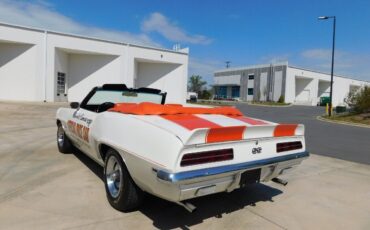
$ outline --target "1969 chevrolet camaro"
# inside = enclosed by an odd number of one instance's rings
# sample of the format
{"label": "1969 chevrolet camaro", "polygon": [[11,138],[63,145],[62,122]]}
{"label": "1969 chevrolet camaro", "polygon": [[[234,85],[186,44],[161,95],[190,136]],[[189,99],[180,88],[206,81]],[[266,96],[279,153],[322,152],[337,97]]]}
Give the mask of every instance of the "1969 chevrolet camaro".
{"label": "1969 chevrolet camaro", "polygon": [[310,155],[305,149],[304,126],[299,124],[279,124],[244,116],[238,109],[231,107],[203,108],[188,107],[172,104],[165,104],[166,94],[159,90],[147,88],[131,89],[122,84],[107,84],[100,87],[95,87],[81,103],[71,102],[71,108],[60,108],[57,112],[57,143],[60,152],[65,153],[71,152],[76,147],[104,167],[104,180],[108,200],[113,207],[122,211],[128,211],[137,208],[143,200],[144,191],[181,205],[191,212],[196,208],[186,200],[225,191],[229,192],[247,185],[277,178],[280,174],[298,164]]}

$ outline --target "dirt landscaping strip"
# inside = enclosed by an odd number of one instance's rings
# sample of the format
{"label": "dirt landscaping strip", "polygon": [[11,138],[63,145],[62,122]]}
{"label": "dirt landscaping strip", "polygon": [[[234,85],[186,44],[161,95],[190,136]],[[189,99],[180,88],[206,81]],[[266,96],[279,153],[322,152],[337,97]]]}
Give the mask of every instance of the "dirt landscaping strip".
{"label": "dirt landscaping strip", "polygon": [[362,124],[351,122],[342,121],[338,120],[333,120],[325,118],[321,116],[317,116],[316,119],[321,121],[333,123],[345,125],[359,127],[366,128],[370,128],[370,125]]}

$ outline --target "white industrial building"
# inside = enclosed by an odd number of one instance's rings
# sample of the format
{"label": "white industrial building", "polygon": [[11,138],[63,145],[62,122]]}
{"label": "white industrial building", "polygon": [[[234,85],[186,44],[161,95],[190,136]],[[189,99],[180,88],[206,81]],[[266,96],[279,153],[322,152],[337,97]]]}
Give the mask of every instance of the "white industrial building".
{"label": "white industrial building", "polygon": [[148,87],[157,88],[167,92],[167,102],[184,103],[186,99],[186,93],[188,62],[188,48],[178,51],[161,49],[105,40],[55,32],[0,23],[0,100],[35,101],[80,101],[93,87],[108,83],[123,83],[130,87]]}
{"label": "white industrial building", "polygon": [[[307,105],[316,105],[320,101],[320,97],[329,97],[330,87],[330,74],[320,72],[306,69],[289,65],[287,61],[283,63],[259,65],[236,68],[228,68],[214,72],[214,82],[215,96],[221,99],[225,99],[236,98],[247,101],[278,101],[280,96],[284,96],[285,102],[289,103]],[[333,83],[333,106],[342,105],[349,92],[354,91],[365,85],[370,86],[370,82],[352,79],[347,77],[339,76],[335,75]]]}

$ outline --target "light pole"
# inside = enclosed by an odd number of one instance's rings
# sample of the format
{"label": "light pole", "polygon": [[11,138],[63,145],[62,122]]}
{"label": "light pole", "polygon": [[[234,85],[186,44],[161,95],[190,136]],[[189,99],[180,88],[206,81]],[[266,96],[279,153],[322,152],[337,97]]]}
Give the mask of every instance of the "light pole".
{"label": "light pole", "polygon": [[334,63],[334,59],[335,41],[335,37],[336,21],[336,17],[334,16],[321,16],[317,18],[320,20],[326,20],[332,18],[333,20],[333,33],[332,50],[332,57],[331,70],[331,74],[330,91],[330,95],[329,112],[329,116],[332,116],[332,104],[333,86],[333,79]]}

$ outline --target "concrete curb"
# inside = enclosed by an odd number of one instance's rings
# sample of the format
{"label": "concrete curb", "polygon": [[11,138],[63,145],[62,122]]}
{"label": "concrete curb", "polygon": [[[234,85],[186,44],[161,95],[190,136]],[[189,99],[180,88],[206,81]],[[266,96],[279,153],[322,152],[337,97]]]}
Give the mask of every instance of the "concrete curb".
{"label": "concrete curb", "polygon": [[[271,107],[278,107],[276,108],[283,107],[289,107],[293,106],[293,104],[285,105],[270,105],[258,104],[254,104],[249,102],[241,101],[218,101],[223,103],[224,104],[216,105],[214,106],[225,106],[223,105],[230,106],[234,106],[238,104],[245,104],[253,106]],[[208,100],[203,100],[206,101]]]}
{"label": "concrete curb", "polygon": [[276,107],[278,108],[291,107],[293,106],[293,104],[285,105],[266,105],[260,104],[246,103],[247,104],[252,106],[256,106],[269,107]]}
{"label": "concrete curb", "polygon": [[370,128],[370,125],[360,124],[350,122],[340,121],[335,121],[328,119],[324,118],[321,116],[317,116],[316,119],[321,121],[326,122],[337,124],[347,125],[350,126],[366,128]]}

